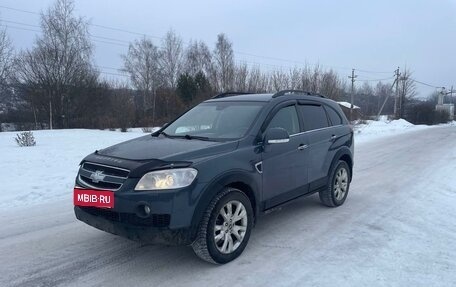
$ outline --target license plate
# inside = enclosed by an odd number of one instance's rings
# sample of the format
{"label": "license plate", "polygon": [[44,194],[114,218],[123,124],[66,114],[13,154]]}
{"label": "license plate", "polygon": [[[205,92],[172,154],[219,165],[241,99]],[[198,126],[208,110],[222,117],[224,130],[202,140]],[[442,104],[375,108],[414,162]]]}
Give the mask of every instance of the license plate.
{"label": "license plate", "polygon": [[114,193],[111,191],[105,191],[89,189],[74,188],[74,206],[84,206],[104,208],[114,208]]}

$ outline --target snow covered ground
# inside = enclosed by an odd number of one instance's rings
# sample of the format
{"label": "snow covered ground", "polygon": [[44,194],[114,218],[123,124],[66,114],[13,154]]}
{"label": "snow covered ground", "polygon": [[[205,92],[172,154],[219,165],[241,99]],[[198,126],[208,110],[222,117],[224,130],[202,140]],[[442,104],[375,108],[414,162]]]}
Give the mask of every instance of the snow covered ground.
{"label": "snow covered ground", "polygon": [[237,286],[454,286],[456,281],[456,226],[453,221],[456,216],[456,188],[454,182],[456,171],[456,127],[449,125],[437,127],[415,127],[401,120],[389,123],[371,123],[356,133],[356,163],[349,197],[344,205],[335,209],[322,207],[316,196],[299,199],[260,219],[242,256],[230,264],[217,267],[201,262],[188,247],[145,246],[99,231],[76,220],[72,211],[71,192],[79,161],[87,154],[97,149],[142,135],[139,129],[126,133],[92,130],[35,131],[37,147],[19,148],[13,140],[15,133],[0,133],[0,252],[2,260],[0,267],[0,286],[182,286],[220,286],[228,284]]}
{"label": "snow covered ground", "polygon": [[2,192],[0,194],[0,209],[12,208],[65,197],[70,200],[75,176],[78,170],[78,165],[84,156],[94,151],[144,134],[138,131],[125,133],[106,131],[77,129],[79,130],[53,130],[33,131],[37,145],[32,147],[19,147],[14,140],[16,132],[0,132],[0,184]]}
{"label": "snow covered ground", "polygon": [[242,256],[233,262],[223,266],[213,266],[198,260],[189,247],[142,246],[134,242],[99,231],[76,220],[72,211],[71,189],[80,159],[95,149],[144,134],[137,132],[126,133],[88,130],[54,131],[35,132],[38,146],[29,148],[18,148],[13,141],[14,133],[0,133],[0,252],[2,260],[0,267],[0,286],[225,286],[361,286],[454,286],[456,281],[456,224],[456,178],[456,127],[450,125],[430,128],[410,127],[404,122],[388,124],[388,133],[376,123],[357,133],[356,158],[354,177],[346,203],[338,208],[326,208],[320,204],[316,195],[295,201],[261,218],[252,233],[249,244]]}

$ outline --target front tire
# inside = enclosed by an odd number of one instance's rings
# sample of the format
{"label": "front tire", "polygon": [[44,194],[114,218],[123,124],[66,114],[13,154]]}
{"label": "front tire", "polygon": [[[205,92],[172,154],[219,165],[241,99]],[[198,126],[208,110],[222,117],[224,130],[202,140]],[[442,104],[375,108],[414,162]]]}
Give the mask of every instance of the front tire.
{"label": "front tire", "polygon": [[240,190],[233,188],[225,188],[223,191],[216,195],[209,205],[200,224],[196,239],[193,243],[192,247],[197,256],[208,262],[216,264],[223,264],[231,261],[237,258],[244,250],[248,242],[253,224],[253,210],[249,198]]}
{"label": "front tire", "polygon": [[338,161],[336,165],[331,169],[329,176],[327,187],[319,192],[320,199],[323,204],[329,207],[336,207],[342,205],[345,201],[348,194],[351,176],[350,171],[348,164],[344,161]]}

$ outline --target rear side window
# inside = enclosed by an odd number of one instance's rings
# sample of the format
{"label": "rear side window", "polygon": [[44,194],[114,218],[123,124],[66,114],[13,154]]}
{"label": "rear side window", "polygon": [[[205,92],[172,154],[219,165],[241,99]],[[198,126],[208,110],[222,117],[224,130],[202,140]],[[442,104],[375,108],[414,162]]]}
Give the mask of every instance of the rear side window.
{"label": "rear side window", "polygon": [[325,106],[325,109],[333,126],[342,125],[343,123],[342,119],[340,116],[333,108]]}
{"label": "rear side window", "polygon": [[278,127],[287,130],[290,135],[298,133],[300,129],[298,117],[295,106],[291,106],[285,107],[279,110],[274,116],[268,126],[267,129],[272,128],[276,128]]}
{"label": "rear side window", "polygon": [[318,105],[300,105],[299,108],[300,111],[303,119],[304,125],[305,130],[307,131],[324,128],[328,127],[328,121],[326,113],[323,107]]}

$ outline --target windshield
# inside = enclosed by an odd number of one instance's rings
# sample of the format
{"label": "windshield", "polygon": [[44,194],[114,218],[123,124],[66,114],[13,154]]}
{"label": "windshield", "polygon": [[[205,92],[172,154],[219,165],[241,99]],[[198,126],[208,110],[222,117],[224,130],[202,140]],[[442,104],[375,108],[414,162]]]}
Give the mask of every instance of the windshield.
{"label": "windshield", "polygon": [[173,137],[185,137],[189,139],[193,137],[205,138],[211,140],[220,140],[237,139],[244,136],[254,121],[259,112],[265,103],[257,102],[233,102],[213,102],[203,103],[190,110],[175,121],[162,131],[168,136]]}

